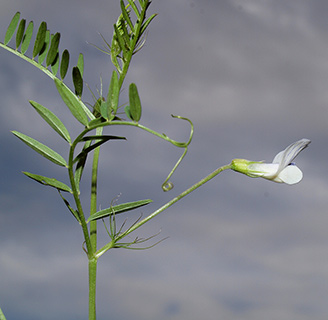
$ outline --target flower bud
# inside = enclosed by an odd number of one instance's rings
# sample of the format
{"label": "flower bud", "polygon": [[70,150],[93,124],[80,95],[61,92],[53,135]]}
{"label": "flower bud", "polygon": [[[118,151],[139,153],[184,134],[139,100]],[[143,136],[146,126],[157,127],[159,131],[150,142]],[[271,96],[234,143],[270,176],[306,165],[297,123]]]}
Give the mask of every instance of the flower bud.
{"label": "flower bud", "polygon": [[260,163],[262,162],[251,161],[244,159],[233,159],[231,163],[231,169],[237,172],[239,172],[247,175],[253,177],[252,170],[250,170],[249,166],[252,164],[256,163]]}

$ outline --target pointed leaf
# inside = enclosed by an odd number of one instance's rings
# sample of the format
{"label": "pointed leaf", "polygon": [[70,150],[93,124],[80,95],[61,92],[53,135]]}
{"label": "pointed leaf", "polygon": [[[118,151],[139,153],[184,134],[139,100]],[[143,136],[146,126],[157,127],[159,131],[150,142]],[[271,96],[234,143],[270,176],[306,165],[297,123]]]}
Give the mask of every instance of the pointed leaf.
{"label": "pointed leaf", "polygon": [[144,199],[146,200],[141,200],[133,202],[124,203],[119,205],[113,206],[109,208],[102,210],[99,211],[90,216],[87,221],[88,222],[106,217],[113,214],[117,214],[132,210],[148,204],[152,202],[152,200],[150,199]]}
{"label": "pointed leaf", "polygon": [[130,114],[133,120],[137,122],[140,120],[141,114],[141,104],[137,88],[135,84],[133,83],[131,83],[129,87],[129,94],[130,110]]}
{"label": "pointed leaf", "polygon": [[44,157],[56,164],[62,166],[67,166],[65,159],[60,155],[56,152],[50,148],[36,140],[28,136],[16,131],[12,131],[12,133],[18,137],[20,139],[27,145],[40,154]]}
{"label": "pointed leaf", "polygon": [[130,107],[128,104],[124,109],[125,113],[129,119],[133,121],[133,119],[130,111]]}
{"label": "pointed leaf", "polygon": [[59,181],[54,178],[50,178],[40,175],[34,174],[27,172],[23,172],[25,175],[41,184],[55,188],[58,190],[59,190],[67,192],[72,193],[72,191],[70,187],[63,183]]}
{"label": "pointed leaf", "polygon": [[74,87],[75,89],[75,94],[80,97],[82,96],[83,86],[83,81],[82,76],[78,67],[73,67],[72,74]]}
{"label": "pointed leaf", "polygon": [[82,150],[76,157],[73,161],[73,163],[80,161],[81,158],[85,158],[87,154],[93,150],[109,140],[126,140],[126,138],[124,137],[108,135],[104,135],[98,136],[100,135],[97,135],[93,136],[89,136],[85,137],[80,141],[91,141],[95,140],[96,141],[94,144],[90,145]]}
{"label": "pointed leaf", "polygon": [[20,12],[16,12],[16,13],[13,17],[7,29],[4,41],[4,44],[7,45],[12,38],[13,36],[19,21],[20,17]]}
{"label": "pointed leaf", "polygon": [[34,101],[30,100],[29,102],[45,121],[62,137],[68,142],[71,143],[71,139],[68,131],[64,125],[58,117],[48,109],[40,104]]}
{"label": "pointed leaf", "polygon": [[104,122],[105,122],[107,121],[103,118],[101,117],[97,117],[99,118],[94,119],[89,122],[87,127],[89,128],[94,126],[98,126],[100,124]]}
{"label": "pointed leaf", "polygon": [[26,20],[24,19],[22,19],[19,24],[16,35],[16,49],[18,48],[21,43],[22,40],[24,35],[26,23]]}
{"label": "pointed leaf", "polygon": [[[83,104],[81,100],[79,100],[77,96],[72,93],[64,84],[63,82],[55,78],[55,82],[57,89],[63,100],[70,110],[73,116],[80,122],[84,125],[86,126],[88,125],[88,121],[86,113],[83,108],[82,105]],[[91,112],[90,112],[92,116],[93,116]]]}
{"label": "pointed leaf", "polygon": [[140,18],[140,13],[137,7],[134,2],[134,0],[128,0],[128,1],[130,5],[134,11],[138,19]]}
{"label": "pointed leaf", "polygon": [[118,57],[121,51],[120,47],[117,40],[115,33],[112,38],[111,47],[110,45],[110,50],[111,60],[114,65],[118,71],[118,72],[122,72],[121,67],[118,61]]}
{"label": "pointed leaf", "polygon": [[51,70],[54,75],[56,75],[58,71],[59,65],[59,53],[58,51],[56,56],[55,59],[51,65]]}
{"label": "pointed leaf", "polygon": [[144,23],[141,28],[140,35],[141,36],[144,32],[150,23],[157,15],[158,14],[154,14],[150,16]]}
{"label": "pointed leaf", "polygon": [[125,21],[121,20],[120,23],[119,28],[121,36],[124,41],[125,47],[128,51],[131,49],[130,41],[130,37],[129,33],[127,29],[127,26]]}
{"label": "pointed leaf", "polygon": [[51,37],[51,41],[48,53],[46,59],[46,66],[52,65],[54,62],[58,54],[58,50],[60,38],[60,33],[57,32],[56,34]]}
{"label": "pointed leaf", "polygon": [[48,48],[49,47],[50,39],[50,31],[48,30],[47,29],[45,37],[44,44],[39,54],[38,61],[41,65],[43,63],[46,57]]}
{"label": "pointed leaf", "polygon": [[104,140],[104,142],[108,141],[109,140],[126,140],[126,138],[125,137],[110,135],[90,135],[92,136],[87,136],[83,137],[80,141],[87,141],[100,140]]}
{"label": "pointed leaf", "polygon": [[64,79],[67,73],[68,68],[69,64],[69,53],[67,49],[65,49],[62,54],[62,56],[60,68],[60,73],[61,79]]}
{"label": "pointed leaf", "polygon": [[117,37],[115,37],[119,46],[121,50],[122,52],[123,50],[123,56],[124,58],[127,54],[127,50],[125,44],[125,42],[123,36],[122,36],[118,26],[115,24],[114,23],[115,36]]}
{"label": "pointed leaf", "polygon": [[117,72],[114,70],[113,70],[110,84],[107,97],[107,101],[109,102],[109,113],[113,112],[114,116],[116,114],[118,106],[119,98],[119,82]]}
{"label": "pointed leaf", "polygon": [[76,166],[75,174],[74,175],[74,179],[78,193],[80,192],[80,187],[79,187],[82,176],[84,169],[87,158],[87,154],[85,154],[85,157],[81,157],[78,162]]}
{"label": "pointed leaf", "polygon": [[82,53],[80,53],[79,56],[77,66],[79,69],[82,77],[83,77],[84,69],[84,57]]}
{"label": "pointed leaf", "polygon": [[84,169],[87,158],[88,153],[83,153],[83,151],[87,149],[91,144],[92,141],[90,140],[91,141],[86,141],[81,152],[82,153],[85,155],[81,157],[80,158],[76,166],[74,177],[75,182],[77,189],[78,193],[79,191],[80,193],[79,186]]}
{"label": "pointed leaf", "polygon": [[103,118],[107,120],[107,121],[109,120],[113,120],[111,119],[110,118],[111,113],[108,111],[110,111],[108,107],[110,102],[101,100],[100,102],[100,106],[99,110],[102,117]]}
{"label": "pointed leaf", "polygon": [[28,26],[26,30],[25,35],[24,35],[21,47],[21,53],[24,55],[28,48],[32,37],[33,31],[34,26],[33,21],[31,21]]}
{"label": "pointed leaf", "polygon": [[[101,97],[97,99],[92,107],[93,109],[93,114],[96,118],[96,119],[100,117],[100,107],[103,102],[104,98]],[[90,126],[90,123],[89,124]]]}
{"label": "pointed leaf", "polygon": [[40,53],[44,45],[46,36],[47,26],[46,22],[44,20],[40,25],[38,31],[35,42],[33,50],[33,59]]}
{"label": "pointed leaf", "polygon": [[70,205],[70,204],[62,195],[60,191],[59,192],[59,193],[62,199],[69,210],[80,224],[81,224],[81,222],[79,216],[78,211],[74,210]]}
{"label": "pointed leaf", "polygon": [[130,18],[128,10],[127,10],[123,1],[124,0],[120,0],[121,9],[124,20],[126,21],[131,29],[132,30],[134,29],[133,24]]}

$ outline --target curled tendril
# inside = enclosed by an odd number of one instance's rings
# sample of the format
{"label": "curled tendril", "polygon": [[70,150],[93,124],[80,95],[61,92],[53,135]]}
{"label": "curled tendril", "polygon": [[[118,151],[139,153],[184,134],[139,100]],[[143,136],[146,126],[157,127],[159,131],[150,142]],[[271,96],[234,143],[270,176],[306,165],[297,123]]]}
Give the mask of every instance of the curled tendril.
{"label": "curled tendril", "polygon": [[178,116],[171,114],[172,117],[175,118],[184,120],[189,122],[189,123],[191,127],[190,132],[190,136],[187,142],[178,142],[171,139],[170,138],[171,143],[178,147],[187,147],[191,142],[193,136],[193,132],[194,128],[192,121],[187,118],[180,116]]}
{"label": "curled tendril", "polygon": [[172,182],[165,182],[162,184],[162,188],[164,192],[171,191],[169,190],[173,189],[174,186]]}
{"label": "curled tendril", "polygon": [[174,185],[167,187],[167,184],[172,175],[180,163],[187,153],[188,147],[191,142],[193,135],[193,129],[194,131],[193,123],[187,118],[174,115],[170,115],[174,118],[180,119],[188,121],[191,127],[190,131],[190,135],[188,141],[184,142],[177,141],[172,139],[163,133],[161,134],[151,129],[144,126],[139,123],[128,121],[109,121],[95,122],[95,120],[90,121],[88,126],[85,131],[82,132],[76,139],[73,144],[74,149],[77,143],[83,140],[84,135],[86,135],[89,131],[99,128],[97,127],[102,127],[112,125],[123,125],[134,126],[146,131],[160,138],[165,140],[175,146],[179,148],[184,148],[184,151],[163,183],[161,188],[165,191],[168,191],[172,189]]}
{"label": "curled tendril", "polygon": [[174,186],[172,182],[169,182],[169,180],[176,169],[180,163],[187,153],[188,147],[192,139],[193,135],[193,123],[187,118],[179,116],[171,115],[174,118],[185,120],[189,122],[191,126],[190,135],[189,140],[186,142],[178,142],[173,140],[169,138],[165,135],[163,134],[167,140],[171,142],[174,145],[181,148],[185,148],[183,153],[169,174],[165,180],[162,185],[162,188],[164,192],[170,191]]}

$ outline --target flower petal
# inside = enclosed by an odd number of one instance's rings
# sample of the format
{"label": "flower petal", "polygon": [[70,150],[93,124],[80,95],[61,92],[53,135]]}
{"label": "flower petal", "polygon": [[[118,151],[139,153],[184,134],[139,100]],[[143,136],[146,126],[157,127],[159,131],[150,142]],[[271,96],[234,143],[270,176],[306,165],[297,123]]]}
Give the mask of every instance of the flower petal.
{"label": "flower petal", "polygon": [[273,163],[278,163],[279,165],[279,172],[280,172],[291,163],[300,152],[305,148],[306,148],[311,141],[307,139],[302,139],[290,145],[284,150],[278,153],[273,160]]}
{"label": "flower petal", "polygon": [[253,163],[248,166],[248,170],[247,174],[252,177],[261,177],[269,179],[273,179],[276,175],[277,177],[277,173],[279,166],[279,164],[267,163]]}
{"label": "flower petal", "polygon": [[279,174],[274,181],[278,182],[282,182],[288,184],[295,184],[301,181],[303,177],[303,174],[301,170],[295,165],[289,165],[279,173]]}

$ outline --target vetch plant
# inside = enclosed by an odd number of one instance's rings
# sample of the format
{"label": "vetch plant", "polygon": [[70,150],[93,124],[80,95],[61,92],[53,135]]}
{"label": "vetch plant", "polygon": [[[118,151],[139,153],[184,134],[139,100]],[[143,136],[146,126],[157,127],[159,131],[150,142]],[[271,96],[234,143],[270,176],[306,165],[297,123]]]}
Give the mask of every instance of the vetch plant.
{"label": "vetch plant", "polygon": [[[145,131],[184,151],[162,185],[163,191],[170,191],[174,187],[170,180],[172,175],[186,154],[193,135],[193,124],[189,119],[172,114],[173,119],[184,120],[190,124],[190,135],[188,141],[180,142],[141,124],[142,106],[136,83],[129,84],[128,97],[128,104],[123,107],[119,103],[123,84],[133,56],[142,48],[145,40],[145,32],[157,14],[152,14],[147,19],[146,14],[150,4],[150,0],[127,0],[127,4],[120,0],[121,13],[114,27],[112,39],[109,43],[104,39],[105,49],[97,48],[109,55],[113,66],[108,89],[104,96],[102,91],[97,95],[93,95],[92,109],[82,99],[84,84],[84,59],[82,54],[78,57],[76,66],[72,67],[73,90],[63,82],[68,73],[70,56],[68,50],[59,51],[60,33],[51,34],[45,22],[40,23],[30,57],[27,53],[33,34],[33,21],[26,26],[26,20],[20,18],[20,12],[16,13],[7,30],[4,41],[0,46],[35,66],[52,79],[60,96],[77,122],[81,123],[81,132],[74,138],[58,116],[46,107],[35,101],[29,101],[33,108],[68,145],[66,158],[41,142],[18,131],[12,131],[22,142],[53,163],[67,170],[67,181],[63,182],[56,179],[34,173],[24,172],[25,175],[39,183],[57,190],[61,199],[82,229],[84,248],[88,261],[89,293],[89,320],[96,320],[96,284],[98,259],[106,252],[113,248],[132,248],[150,239],[135,237],[132,241],[123,240],[129,235],[144,224],[226,169],[232,169],[252,177],[261,177],[275,181],[292,184],[301,180],[303,173],[291,162],[311,141],[303,139],[291,145],[276,156],[272,164],[236,159],[229,164],[222,166],[144,218],[138,220],[130,226],[117,225],[117,215],[137,209],[150,203],[151,199],[134,200],[119,204],[113,201],[108,208],[98,210],[98,181],[100,148],[113,140],[124,141],[125,137],[104,133],[105,128],[109,130],[114,126],[126,126]],[[109,226],[104,224],[110,240],[104,245],[99,247],[97,241],[98,221],[103,222],[105,218],[109,220]],[[81,180],[88,163],[91,167],[91,195],[86,195],[81,192]],[[91,198],[89,212],[82,204],[87,196]],[[5,317],[0,308],[0,320],[4,320]],[[9,46],[9,42],[15,38],[13,47]]]}

